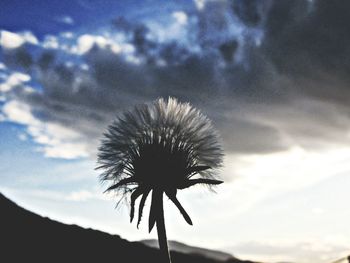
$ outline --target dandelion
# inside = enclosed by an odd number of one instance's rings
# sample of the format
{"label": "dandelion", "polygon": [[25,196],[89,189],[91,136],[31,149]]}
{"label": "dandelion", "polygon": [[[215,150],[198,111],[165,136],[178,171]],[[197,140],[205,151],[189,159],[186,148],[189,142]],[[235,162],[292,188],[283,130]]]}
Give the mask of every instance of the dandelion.
{"label": "dandelion", "polygon": [[167,100],[159,99],[149,104],[140,105],[118,117],[108,128],[99,148],[98,161],[99,165],[97,169],[103,169],[100,178],[102,182],[110,182],[109,188],[105,191],[116,191],[121,193],[122,198],[130,196],[130,223],[134,218],[136,200],[141,197],[139,204],[137,226],[139,226],[147,197],[151,194],[151,204],[149,218],[149,232],[157,224],[158,239],[163,261],[170,262],[169,252],[167,242],[164,219],[163,198],[164,194],[174,203],[188,224],[192,225],[192,220],[177,198],[177,191],[199,184],[213,186],[223,182],[216,179],[215,169],[222,165],[223,152],[219,141],[217,132],[214,130],[210,120],[199,111],[187,103],[179,103],[174,97]]}

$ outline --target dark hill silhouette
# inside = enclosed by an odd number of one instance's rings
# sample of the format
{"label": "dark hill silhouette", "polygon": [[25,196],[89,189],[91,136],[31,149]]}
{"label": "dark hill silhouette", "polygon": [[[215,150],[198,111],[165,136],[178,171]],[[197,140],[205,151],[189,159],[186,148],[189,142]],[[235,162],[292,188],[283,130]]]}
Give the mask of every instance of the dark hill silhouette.
{"label": "dark hill silhouette", "polygon": [[[233,255],[224,252],[198,247],[192,246],[182,243],[175,241],[169,241],[169,246],[170,250],[176,251],[188,254],[196,254],[204,256],[208,258],[214,259],[220,261],[226,261],[235,257],[231,256]],[[159,248],[158,240],[154,239],[149,239],[145,240],[139,241],[148,246],[156,248]]]}
{"label": "dark hill silhouette", "polygon": [[[92,229],[85,229],[76,225],[69,225],[60,223],[40,216],[24,209],[18,206],[0,193],[0,209],[1,213],[0,236],[1,245],[0,262],[30,262],[41,263],[60,262],[65,263],[72,262],[76,263],[81,262],[118,262],[122,263],[159,262],[159,251],[149,247],[139,242],[130,242],[117,235],[113,235]],[[218,261],[199,255],[175,252],[171,252],[173,263],[245,263],[253,263],[250,261],[244,261],[234,258],[224,261]]]}
{"label": "dark hill silhouette", "polygon": [[342,258],[333,262],[334,263],[350,263],[350,254],[349,256]]}

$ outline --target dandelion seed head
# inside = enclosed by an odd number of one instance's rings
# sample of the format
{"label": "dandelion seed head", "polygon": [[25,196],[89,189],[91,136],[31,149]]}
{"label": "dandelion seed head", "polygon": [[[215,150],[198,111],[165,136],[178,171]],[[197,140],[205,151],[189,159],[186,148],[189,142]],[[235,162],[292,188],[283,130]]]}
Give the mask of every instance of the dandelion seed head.
{"label": "dandelion seed head", "polygon": [[[131,192],[137,185],[149,189],[161,188],[165,192],[180,188],[183,181],[190,178],[196,174],[202,178],[214,179],[216,175],[216,170],[222,165],[223,153],[219,137],[210,120],[198,110],[187,103],[181,103],[176,99],[171,97],[166,100],[162,98],[150,103],[140,105],[122,114],[110,125],[105,133],[99,148],[98,159],[98,169],[104,170],[100,177],[101,181],[111,181],[115,184],[124,179],[134,178],[114,190],[121,190],[125,194]],[[194,167],[208,167],[204,169],[194,169]]]}

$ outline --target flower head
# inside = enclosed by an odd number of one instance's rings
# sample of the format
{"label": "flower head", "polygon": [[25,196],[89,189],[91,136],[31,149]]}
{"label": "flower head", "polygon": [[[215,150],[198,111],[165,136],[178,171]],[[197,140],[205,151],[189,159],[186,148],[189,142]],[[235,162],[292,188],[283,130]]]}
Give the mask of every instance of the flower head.
{"label": "flower head", "polygon": [[[218,135],[212,126],[211,121],[198,110],[187,103],[179,103],[174,97],[167,100],[159,99],[149,104],[140,105],[118,117],[109,127],[99,149],[98,160],[99,166],[96,168],[105,170],[100,177],[102,181],[110,181],[111,185],[106,191],[114,190],[123,192],[123,194],[131,193],[131,208],[130,217],[133,221],[135,201],[138,197],[142,196],[139,207],[138,225],[141,222],[142,212],[147,196],[151,191],[166,194],[178,208],[188,223],[192,225],[192,221],[176,197],[177,190],[187,188],[196,184],[215,185],[223,182],[215,179],[215,168],[221,167],[223,154]],[[154,224],[152,217],[152,208],[151,206],[149,227],[151,231]],[[154,200],[152,195],[152,204]]]}

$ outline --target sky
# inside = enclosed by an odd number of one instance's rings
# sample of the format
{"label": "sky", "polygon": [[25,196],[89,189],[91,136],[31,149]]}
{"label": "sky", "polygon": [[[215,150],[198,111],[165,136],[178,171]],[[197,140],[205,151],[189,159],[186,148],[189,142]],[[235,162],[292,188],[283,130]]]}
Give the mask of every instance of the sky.
{"label": "sky", "polygon": [[205,188],[195,187],[179,192],[179,198],[193,220],[194,226],[188,226],[171,202],[165,201],[168,238],[192,245],[227,251],[240,258],[268,262],[332,262],[350,253],[349,203],[350,195],[350,89],[350,2],[346,0],[268,0],[122,1],[93,1],[89,0],[51,1],[36,0],[30,1],[2,0],[0,11],[0,191],[20,205],[41,215],[67,223],[73,223],[109,232],[130,240],[156,238],[156,231],[148,234],[146,222],[141,223],[140,229],[129,223],[128,205],[115,207],[117,196],[103,194],[104,187],[98,180],[99,172],[95,171],[97,147],[104,131],[119,113],[137,104],[171,96],[190,103],[208,116],[221,135],[225,152],[224,165],[219,174],[225,183],[217,187],[215,194]]}

